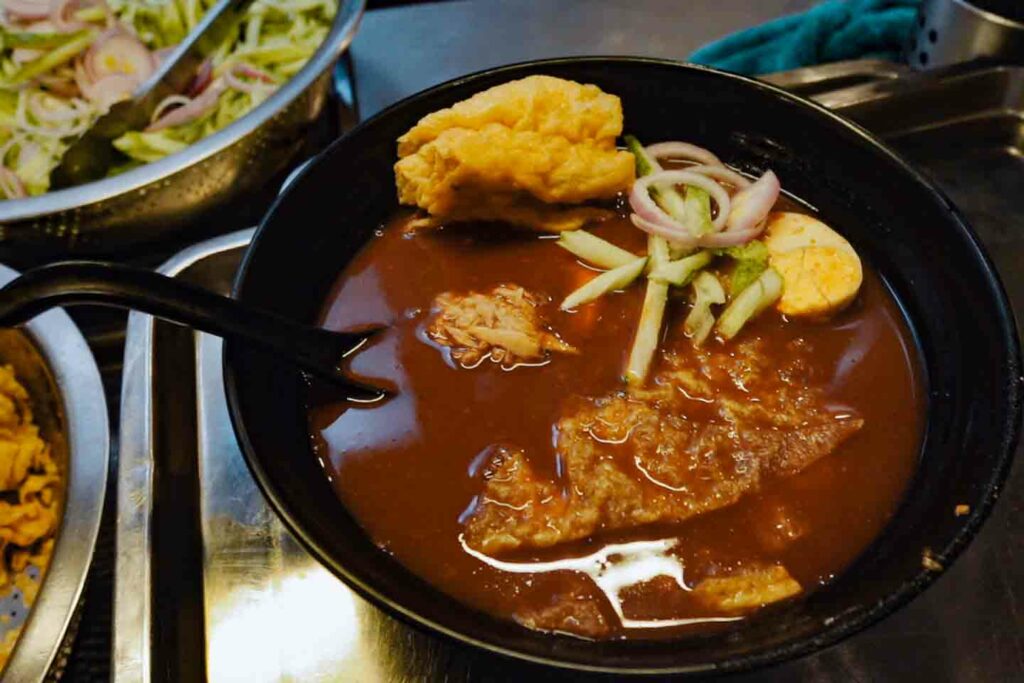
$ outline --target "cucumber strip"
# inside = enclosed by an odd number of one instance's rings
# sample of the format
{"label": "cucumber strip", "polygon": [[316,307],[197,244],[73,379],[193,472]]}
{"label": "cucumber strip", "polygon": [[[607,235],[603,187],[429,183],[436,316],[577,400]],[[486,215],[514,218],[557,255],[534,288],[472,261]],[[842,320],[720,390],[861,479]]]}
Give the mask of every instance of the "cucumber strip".
{"label": "cucumber strip", "polygon": [[712,330],[715,320],[710,308],[712,305],[725,303],[726,297],[724,289],[716,276],[706,271],[698,274],[693,281],[693,290],[694,298],[692,308],[684,322],[684,333],[691,338],[695,346],[701,346]]}
{"label": "cucumber strip", "polygon": [[683,286],[689,283],[697,272],[709,264],[713,259],[713,255],[707,251],[699,251],[694,254],[680,259],[666,262],[654,268],[650,274],[650,278],[661,280],[677,286]]}
{"label": "cucumber strip", "polygon": [[567,296],[560,306],[561,310],[569,310],[596,299],[608,292],[624,288],[636,279],[643,271],[647,261],[647,257],[635,257],[632,262],[601,274],[586,283]]}
{"label": "cucumber strip", "polygon": [[648,268],[652,270],[670,261],[669,252],[669,247],[667,241],[660,237],[652,235],[648,235],[648,254],[651,260]]}
{"label": "cucumber strip", "polygon": [[769,267],[753,282],[738,294],[727,307],[718,320],[717,329],[720,335],[727,340],[734,338],[746,323],[780,298],[783,288],[783,280],[776,270]]}
{"label": "cucumber strip", "polygon": [[684,200],[683,215],[681,221],[694,235],[703,235],[713,231],[710,196],[707,191],[696,187],[687,187]]}
{"label": "cucumber strip", "polygon": [[646,379],[654,355],[659,343],[667,298],[668,284],[657,280],[649,279],[639,323],[630,353],[625,374],[627,383],[632,386],[641,386]]}
{"label": "cucumber strip", "polygon": [[754,240],[743,245],[712,250],[717,255],[727,256],[734,261],[730,276],[728,287],[730,298],[741,292],[760,276],[769,264],[770,254],[765,244],[759,240]]}
{"label": "cucumber strip", "polygon": [[562,231],[557,244],[584,261],[599,267],[607,269],[614,269],[632,263],[639,257],[632,253],[583,230]]}
{"label": "cucumber strip", "polygon": [[45,32],[32,32],[10,31],[0,28],[0,49],[8,48],[46,49],[58,47],[68,42],[70,37],[65,33]]}
{"label": "cucumber strip", "polygon": [[70,35],[70,39],[62,45],[48,52],[40,58],[27,63],[11,77],[7,85],[18,85],[28,81],[60,65],[69,61],[82,52],[89,48],[96,38],[96,32],[91,30],[84,30]]}
{"label": "cucumber strip", "polygon": [[[650,156],[636,137],[627,134],[624,138],[628,149],[634,156],[636,160],[636,172],[639,177],[664,170],[655,158]],[[686,214],[684,198],[673,188],[652,188],[650,192],[653,199],[670,215],[679,220]]]}

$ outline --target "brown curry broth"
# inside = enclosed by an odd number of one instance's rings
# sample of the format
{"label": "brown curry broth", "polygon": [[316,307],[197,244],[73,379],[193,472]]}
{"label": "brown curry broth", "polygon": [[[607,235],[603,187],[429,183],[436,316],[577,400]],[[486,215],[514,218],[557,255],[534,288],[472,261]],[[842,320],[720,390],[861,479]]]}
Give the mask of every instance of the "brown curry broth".
{"label": "brown curry broth", "polygon": [[[479,465],[488,446],[504,442],[523,448],[539,475],[558,479],[553,427],[574,396],[597,397],[623,387],[620,377],[641,307],[644,287],[639,284],[570,313],[558,311],[557,302],[593,274],[551,241],[531,235],[505,233],[492,227],[452,229],[406,237],[391,223],[359,254],[337,283],[324,314],[324,325],[335,330],[387,322],[391,327],[375,344],[357,354],[350,367],[357,374],[394,382],[399,395],[384,405],[346,410],[344,405],[317,405],[310,411],[314,447],[342,499],[379,545],[419,575],[460,600],[502,616],[550,603],[553,593],[581,585],[579,577],[566,572],[545,575],[505,574],[464,553],[459,543],[460,520],[482,488]],[[916,356],[901,314],[877,275],[866,266],[863,290],[851,308],[827,323],[784,322],[774,311],[764,314],[743,332],[781,341],[802,337],[810,341],[819,377],[830,378],[828,398],[838,407],[851,408],[865,420],[864,428],[838,450],[794,477],[770,482],[735,505],[669,528],[650,528],[593,539],[514,559],[566,557],[590,552],[607,542],[679,536],[678,552],[691,585],[712,565],[720,571],[754,561],[782,563],[807,591],[835,576],[869,544],[893,513],[916,465],[923,415]],[[550,325],[566,340],[580,349],[579,356],[557,355],[543,368],[523,367],[508,371],[487,360],[475,370],[455,369],[423,333],[433,297],[442,292],[487,291],[499,283],[514,283],[553,299],[543,310]],[[712,615],[681,591],[641,590],[627,591],[626,614],[640,618],[680,618]],[[806,535],[786,548],[774,551],[757,536],[771,525],[773,511],[780,503],[807,523]],[[645,236],[622,219],[595,227],[594,232],[637,253],[645,252]],[[685,352],[690,342],[680,332],[685,307],[676,300],[669,307],[663,348]],[[644,632],[645,638],[678,634],[676,628]],[[605,619],[618,622],[605,604]]]}

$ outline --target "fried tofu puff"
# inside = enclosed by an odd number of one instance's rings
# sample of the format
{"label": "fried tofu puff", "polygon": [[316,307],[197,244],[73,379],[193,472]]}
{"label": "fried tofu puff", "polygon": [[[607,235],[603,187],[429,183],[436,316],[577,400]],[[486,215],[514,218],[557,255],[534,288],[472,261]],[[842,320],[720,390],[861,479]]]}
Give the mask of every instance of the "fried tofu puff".
{"label": "fried tofu puff", "polygon": [[784,283],[783,293],[777,305],[778,310],[787,316],[819,319],[828,317],[840,311],[853,301],[863,281],[862,265],[857,254],[848,241],[824,223],[808,215],[788,212],[771,213],[764,237],[770,256],[771,266],[782,276]]}
{"label": "fried tofu puff", "polygon": [[534,229],[546,231],[574,229],[605,214],[598,208],[577,205],[594,200],[608,200],[628,190],[635,178],[633,155],[616,149],[615,139],[622,132],[623,118],[620,100],[592,86],[545,76],[534,76],[493,87],[458,104],[425,117],[397,141],[400,160],[394,165],[400,203],[419,207],[440,220],[499,220]]}

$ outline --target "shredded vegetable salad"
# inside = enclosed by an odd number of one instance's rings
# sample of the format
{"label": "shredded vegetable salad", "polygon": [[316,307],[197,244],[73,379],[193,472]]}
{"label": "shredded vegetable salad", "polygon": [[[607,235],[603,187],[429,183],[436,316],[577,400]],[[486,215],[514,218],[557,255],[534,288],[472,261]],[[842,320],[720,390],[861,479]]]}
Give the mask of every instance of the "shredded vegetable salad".
{"label": "shredded vegetable salad", "polygon": [[[194,27],[214,0],[0,0],[0,200],[46,193],[50,174],[68,145],[114,103],[128,97],[156,68],[162,59]],[[202,66],[186,92],[170,96],[158,105],[148,129],[127,133],[114,142],[127,160],[116,172],[165,157],[228,125],[264,100],[303,66],[327,36],[336,8],[336,0],[259,0],[252,5],[237,33],[228,38]]]}

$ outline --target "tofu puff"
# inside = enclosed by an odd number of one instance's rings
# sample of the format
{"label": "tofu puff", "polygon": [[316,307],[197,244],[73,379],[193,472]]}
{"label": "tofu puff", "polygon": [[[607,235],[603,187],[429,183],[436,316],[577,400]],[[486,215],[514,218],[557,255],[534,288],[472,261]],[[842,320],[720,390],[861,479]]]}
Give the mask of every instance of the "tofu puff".
{"label": "tofu puff", "polygon": [[533,229],[552,232],[574,229],[608,214],[599,208],[578,205],[594,200],[609,200],[628,190],[636,177],[632,154],[617,149],[615,142],[623,127],[621,100],[592,86],[545,76],[534,76],[493,87],[458,104],[425,117],[398,141],[399,160],[394,167],[400,203],[420,207],[437,220],[498,220]]}

